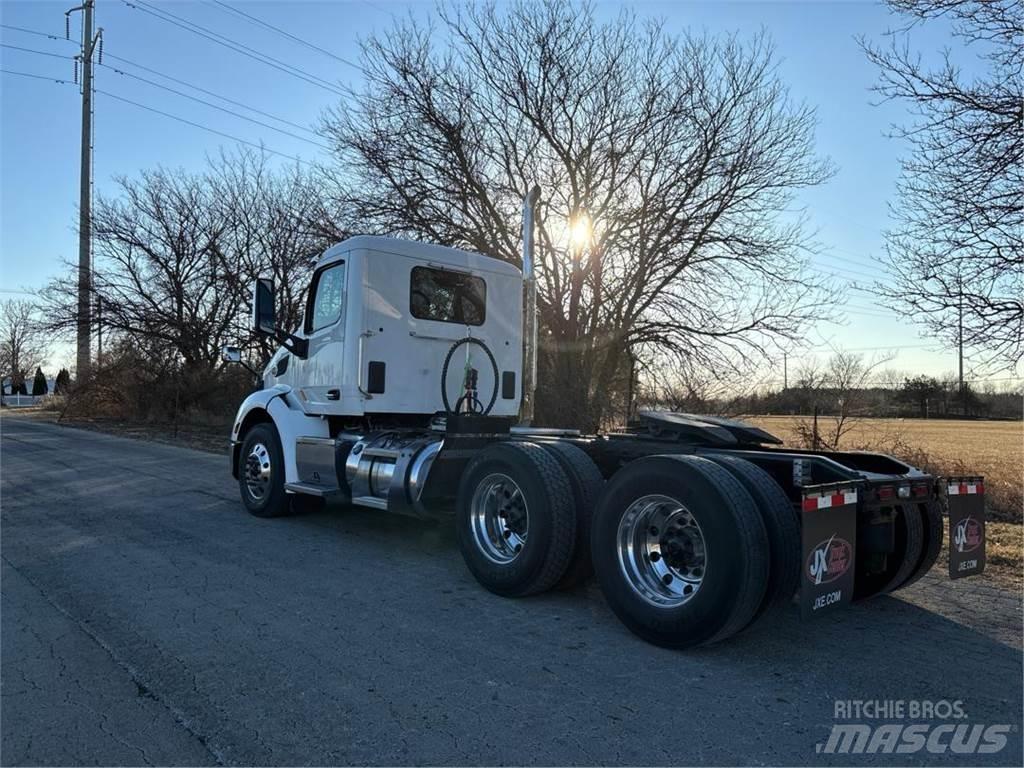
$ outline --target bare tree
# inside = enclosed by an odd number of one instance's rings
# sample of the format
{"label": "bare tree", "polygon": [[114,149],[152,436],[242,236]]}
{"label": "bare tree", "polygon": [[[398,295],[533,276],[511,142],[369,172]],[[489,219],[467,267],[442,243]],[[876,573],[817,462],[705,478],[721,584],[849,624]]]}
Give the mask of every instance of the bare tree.
{"label": "bare tree", "polygon": [[[231,153],[223,153],[210,166],[207,178],[218,204],[218,214],[226,226],[218,247],[224,280],[229,290],[242,297],[247,308],[254,277],[272,277],[277,287],[277,315],[279,324],[289,331],[299,326],[312,264],[325,248],[348,235],[327,213],[317,187],[310,175],[297,165],[276,169],[270,168],[265,155],[241,149]],[[243,313],[233,330],[236,340],[256,350],[258,362],[265,362],[275,349],[271,341],[252,332],[247,314]]]}
{"label": "bare tree", "polygon": [[47,354],[46,336],[38,316],[38,307],[34,302],[20,299],[8,299],[0,302],[0,375],[10,377],[12,393],[24,385],[27,373],[44,362]]}
{"label": "bare tree", "polygon": [[825,447],[832,450],[838,450],[863,417],[868,416],[869,392],[879,369],[895,358],[892,354],[867,360],[861,355],[840,350],[832,355],[824,366],[811,361],[799,372],[797,386],[811,395],[812,408],[816,411],[820,408],[826,415],[812,420],[805,417],[796,420],[795,429],[802,443],[814,448]]}
{"label": "bare tree", "polygon": [[[1024,6],[1017,0],[887,0],[891,9],[906,19],[906,26],[891,32],[888,46],[877,46],[861,41],[868,58],[880,68],[881,80],[876,89],[885,99],[907,101],[914,119],[895,134],[909,143],[910,153],[904,160],[893,211],[895,226],[888,235],[888,259],[895,282],[877,286],[900,309],[951,345],[959,343],[961,332],[965,347],[978,351],[978,369],[1014,368],[1024,353],[1024,185]],[[947,19],[967,54],[975,53],[988,67],[986,76],[966,78],[947,49],[937,66],[928,68],[910,48],[909,39],[912,28],[935,19]]]}
{"label": "bare tree", "polygon": [[[159,168],[134,178],[118,178],[119,194],[98,198],[92,215],[95,247],[94,301],[101,303],[104,335],[133,343],[156,364],[173,367],[179,364],[197,377],[221,368],[220,349],[226,343],[256,344],[247,315],[252,281],[258,275],[274,276],[280,288],[282,325],[296,326],[312,257],[324,246],[325,238],[307,228],[319,206],[307,176],[297,168],[272,170],[260,154],[241,151],[211,160],[205,173],[188,173]],[[52,282],[46,293],[52,329],[69,330],[75,322],[75,277],[70,273]],[[255,357],[265,359],[270,349],[257,348]]]}
{"label": "bare tree", "polygon": [[745,42],[734,36],[670,35],[656,22],[643,22],[627,11],[610,23],[599,23],[591,6],[546,1],[441,7],[438,30],[405,20],[365,41],[362,53],[364,88],[324,116],[322,128],[335,147],[337,202],[370,230],[470,248],[518,264],[520,207],[524,193],[536,180],[544,191],[537,256],[542,323],[538,420],[588,426],[602,422],[608,394],[615,382],[628,382],[628,359],[639,352],[670,354],[691,368],[747,367],[763,357],[779,339],[797,337],[807,321],[822,312],[816,284],[803,269],[808,244],[800,221],[785,213],[795,190],[823,182],[831,168],[813,155],[814,111],[791,100],[776,72],[772,46],[763,35]]}

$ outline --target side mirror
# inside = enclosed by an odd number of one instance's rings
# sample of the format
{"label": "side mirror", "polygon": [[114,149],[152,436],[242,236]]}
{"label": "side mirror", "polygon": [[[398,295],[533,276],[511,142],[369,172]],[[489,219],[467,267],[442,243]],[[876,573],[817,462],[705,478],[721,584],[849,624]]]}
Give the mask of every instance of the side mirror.
{"label": "side mirror", "polygon": [[275,289],[273,280],[269,278],[257,278],[254,284],[253,293],[253,314],[252,318],[253,330],[260,334],[274,336],[276,327],[275,316]]}
{"label": "side mirror", "polygon": [[223,346],[221,352],[221,357],[224,362],[231,363],[241,363],[241,350],[239,347],[229,346]]}

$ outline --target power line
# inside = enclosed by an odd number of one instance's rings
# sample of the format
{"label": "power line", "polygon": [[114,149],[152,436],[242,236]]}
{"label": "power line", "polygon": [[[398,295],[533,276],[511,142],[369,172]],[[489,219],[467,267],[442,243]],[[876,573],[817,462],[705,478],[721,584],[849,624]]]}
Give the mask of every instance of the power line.
{"label": "power line", "polygon": [[[96,92],[134,106],[166,117],[237,142],[296,162],[305,165],[309,165],[308,161],[296,156],[272,149],[261,143],[259,144],[241,138],[203,125],[171,113],[151,107],[103,90],[95,89]],[[63,80],[36,74],[20,72],[4,69],[0,69],[0,73],[17,75],[62,84],[73,85],[70,81]]]}
{"label": "power line", "polygon": [[837,256],[829,256],[828,254],[820,253],[815,256],[820,259],[826,259],[833,263],[823,264],[830,269],[844,269],[862,274],[876,274],[884,278],[889,274],[883,269],[859,262],[846,259],[842,259]]}
{"label": "power line", "polygon": [[155,69],[137,63],[119,56],[105,52],[105,57],[116,61],[122,62],[140,70],[148,72],[180,85],[184,86],[263,116],[281,123],[309,133],[318,137],[320,134],[300,124],[285,119],[230,98],[203,88],[187,81],[174,77]]}
{"label": "power line", "polygon": [[324,144],[244,115],[226,108],[148,79],[129,73],[108,65],[102,65],[121,75],[135,79],[139,81],[201,104],[255,124],[329,151],[330,147]]}
{"label": "power line", "polygon": [[64,37],[51,34],[44,32],[7,24],[0,24],[0,28],[8,29],[42,37],[61,42],[72,42]]}
{"label": "power line", "polygon": [[0,47],[39,55],[68,60],[73,59],[73,57],[67,55],[59,54],[11,45],[10,44],[0,43]]}
{"label": "power line", "polygon": [[57,78],[47,76],[4,69],[0,69],[0,73],[15,75],[37,79],[44,80],[51,82],[62,84],[72,85],[73,82]]}
{"label": "power line", "polygon": [[162,9],[158,9],[140,0],[133,2],[121,0],[130,8],[144,12],[160,20],[164,21],[252,59],[260,62],[299,79],[340,96],[345,96],[344,92],[324,79],[256,50],[251,47],[208,29]]}
{"label": "power line", "polygon": [[230,5],[220,0],[208,0],[214,4],[246,19],[255,24],[273,31],[312,50],[323,54],[335,60],[352,67],[357,70],[362,69],[352,62],[310,42]]}
{"label": "power line", "polygon": [[245,140],[238,137],[203,125],[178,116],[99,89],[96,92],[134,106],[166,117],[237,142],[255,148],[283,157],[301,164],[309,164],[297,156],[270,149],[264,145]]}
{"label": "power line", "polygon": [[[321,135],[306,126],[302,125],[217,93],[131,60],[104,51],[104,57],[127,64],[137,69],[151,73],[167,80],[192,89],[239,107],[318,137]],[[11,25],[0,24],[0,27],[63,42],[69,42],[62,37],[39,31]],[[142,80],[139,76],[110,67],[122,74]],[[10,46],[16,49],[40,53],[44,52]],[[59,54],[45,54],[55,56]],[[159,84],[149,83],[161,87]]]}

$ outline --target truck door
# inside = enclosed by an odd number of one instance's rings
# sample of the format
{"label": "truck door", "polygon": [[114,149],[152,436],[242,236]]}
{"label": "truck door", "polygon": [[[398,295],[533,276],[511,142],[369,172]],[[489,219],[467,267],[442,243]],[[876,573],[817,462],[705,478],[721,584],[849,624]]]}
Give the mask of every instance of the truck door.
{"label": "truck door", "polygon": [[347,270],[345,261],[341,260],[322,266],[312,278],[303,327],[304,333],[309,343],[306,360],[296,361],[298,367],[296,379],[305,410],[316,413],[332,413],[338,409],[342,379],[345,332],[344,318],[347,292],[346,286]]}

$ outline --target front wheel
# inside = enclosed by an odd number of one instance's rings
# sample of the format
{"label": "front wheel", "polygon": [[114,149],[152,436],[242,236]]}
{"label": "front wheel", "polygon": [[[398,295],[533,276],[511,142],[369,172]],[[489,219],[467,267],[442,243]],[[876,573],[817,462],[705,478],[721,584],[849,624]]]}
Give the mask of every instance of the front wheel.
{"label": "front wheel", "polygon": [[255,516],[265,518],[281,516],[290,513],[290,500],[284,488],[284,461],[279,437],[274,426],[269,423],[259,423],[252,427],[244,437],[240,453],[239,484],[242,501],[247,510]]}

